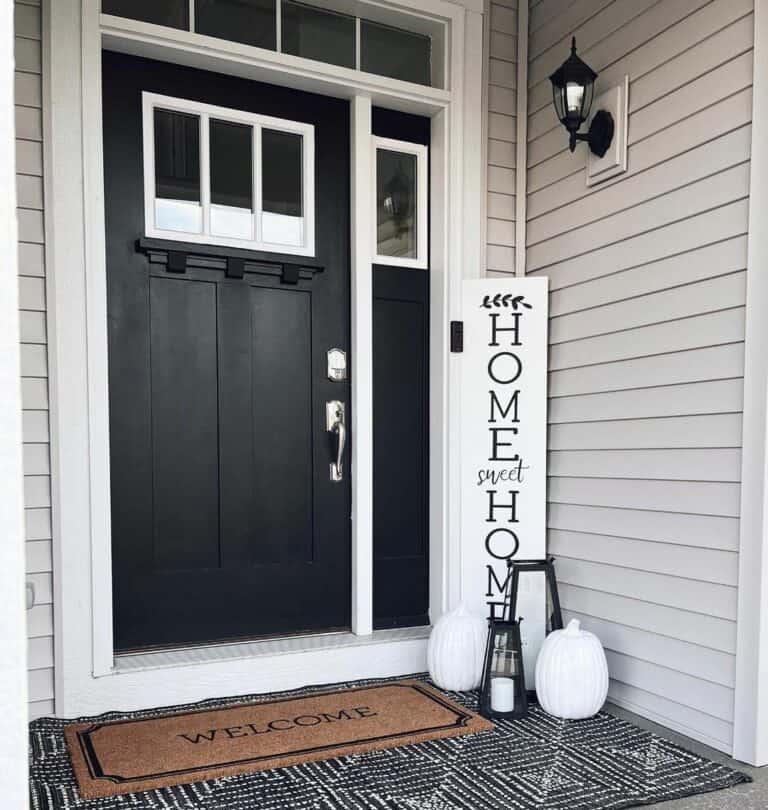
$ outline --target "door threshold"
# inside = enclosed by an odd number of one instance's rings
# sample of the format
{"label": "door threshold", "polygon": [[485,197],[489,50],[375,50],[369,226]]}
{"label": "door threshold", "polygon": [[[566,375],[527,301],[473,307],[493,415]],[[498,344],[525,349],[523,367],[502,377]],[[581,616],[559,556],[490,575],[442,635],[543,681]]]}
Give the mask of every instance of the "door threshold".
{"label": "door threshold", "polygon": [[233,660],[302,653],[317,650],[392,643],[427,638],[431,629],[428,625],[418,627],[378,630],[369,635],[359,635],[349,632],[334,632],[301,636],[293,636],[260,640],[201,646],[186,648],[124,654],[115,657],[114,670],[119,673],[168,668]]}

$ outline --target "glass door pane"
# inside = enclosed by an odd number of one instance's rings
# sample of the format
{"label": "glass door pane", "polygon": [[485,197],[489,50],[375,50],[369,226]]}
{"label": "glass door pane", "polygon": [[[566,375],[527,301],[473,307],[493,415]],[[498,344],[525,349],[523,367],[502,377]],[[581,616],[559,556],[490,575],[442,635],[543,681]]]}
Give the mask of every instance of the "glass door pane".
{"label": "glass door pane", "polygon": [[377,148],[376,154],[377,166],[376,210],[377,222],[377,255],[404,258],[417,258],[417,155]]}
{"label": "glass door pane", "polygon": [[303,137],[298,134],[264,128],[261,134],[262,145],[261,156],[262,182],[262,238],[264,242],[294,246],[301,246],[304,242],[303,181]]}
{"label": "glass door pane", "polygon": [[202,232],[202,212],[200,190],[200,120],[198,116],[159,109],[155,109],[154,115],[155,185],[155,223],[157,228],[168,230],[196,233]]}
{"label": "glass door pane", "polygon": [[210,123],[210,175],[211,197],[210,227],[212,235],[253,240],[253,130],[251,126],[212,119]]}

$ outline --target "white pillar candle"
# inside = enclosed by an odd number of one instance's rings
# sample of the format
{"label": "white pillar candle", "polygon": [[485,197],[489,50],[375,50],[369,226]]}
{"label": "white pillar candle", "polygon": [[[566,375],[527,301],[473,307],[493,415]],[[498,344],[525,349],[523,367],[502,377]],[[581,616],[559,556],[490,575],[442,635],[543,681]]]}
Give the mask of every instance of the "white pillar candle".
{"label": "white pillar candle", "polygon": [[496,677],[491,679],[491,710],[498,712],[510,712],[514,710],[515,688],[514,681],[512,678]]}

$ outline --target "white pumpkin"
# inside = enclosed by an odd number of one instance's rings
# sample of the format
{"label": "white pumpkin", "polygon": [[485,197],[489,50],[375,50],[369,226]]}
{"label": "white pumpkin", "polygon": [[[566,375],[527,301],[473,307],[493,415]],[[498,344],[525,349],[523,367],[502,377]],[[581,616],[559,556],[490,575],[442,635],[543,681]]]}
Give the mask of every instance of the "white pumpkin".
{"label": "white pumpkin", "polygon": [[607,697],[609,676],[606,658],[601,642],[594,634],[580,629],[580,622],[573,618],[565,629],[551,632],[544,641],[536,663],[535,677],[537,701],[548,714],[565,719],[584,719],[594,716],[603,706]]}
{"label": "white pumpkin", "polygon": [[439,619],[431,633],[427,652],[429,673],[436,685],[441,688],[452,691],[468,691],[476,688],[481,684],[484,655],[488,629],[487,620],[469,613],[462,602],[454,611],[446,614]]}

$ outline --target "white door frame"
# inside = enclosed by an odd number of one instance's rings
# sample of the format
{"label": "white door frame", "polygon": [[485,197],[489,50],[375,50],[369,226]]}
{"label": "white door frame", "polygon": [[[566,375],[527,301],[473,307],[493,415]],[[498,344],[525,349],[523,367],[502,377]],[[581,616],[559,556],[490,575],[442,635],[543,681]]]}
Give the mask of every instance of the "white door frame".
{"label": "white door frame", "polygon": [[[247,645],[248,653],[223,658],[201,654],[146,666],[116,667],[113,652],[109,483],[106,290],[101,102],[101,41],[112,49],[351,99],[352,122],[352,353],[357,357],[371,356],[371,258],[373,253],[369,186],[371,174],[370,120],[373,103],[432,117],[431,155],[430,506],[430,614],[434,621],[460,594],[459,507],[456,466],[459,450],[457,363],[448,352],[448,320],[460,317],[461,280],[481,276],[481,229],[475,218],[486,189],[481,140],[482,20],[480,0],[423,0],[417,4],[391,0],[383,5],[440,20],[448,27],[448,90],[428,88],[156,26],[99,15],[99,0],[46,0],[43,17],[49,34],[50,79],[46,101],[46,186],[55,606],[55,676],[57,713],[64,716],[182,702],[223,695],[293,687],[316,681],[403,673],[425,668],[425,639],[373,634],[366,644],[327,645],[292,643],[285,647]],[[353,632],[361,637],[372,633],[372,383],[369,364],[358,364],[352,391],[356,438],[352,466],[353,514]]]}

